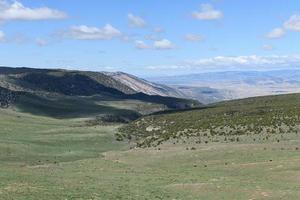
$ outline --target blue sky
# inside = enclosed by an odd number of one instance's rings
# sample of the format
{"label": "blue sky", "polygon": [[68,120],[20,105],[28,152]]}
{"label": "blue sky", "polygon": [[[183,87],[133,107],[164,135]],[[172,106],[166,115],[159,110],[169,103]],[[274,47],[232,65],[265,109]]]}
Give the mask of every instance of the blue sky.
{"label": "blue sky", "polygon": [[253,0],[249,1],[233,0],[109,0],[78,0],[74,1],[66,0],[20,0],[16,1],[0,0],[0,65],[17,67],[62,68],[101,71],[123,71],[142,76],[152,76],[181,74],[199,72],[235,70],[264,70],[288,68],[300,68],[300,1],[294,0]]}

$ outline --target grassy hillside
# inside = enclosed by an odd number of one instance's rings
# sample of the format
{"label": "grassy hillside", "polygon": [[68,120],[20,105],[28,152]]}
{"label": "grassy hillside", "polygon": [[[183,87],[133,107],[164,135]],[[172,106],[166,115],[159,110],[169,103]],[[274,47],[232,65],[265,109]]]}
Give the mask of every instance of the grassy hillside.
{"label": "grassy hillside", "polygon": [[[156,109],[163,110],[164,108],[163,106],[156,104],[149,104],[139,101],[130,101],[124,102],[124,108],[118,108],[111,104],[101,105],[102,100],[101,97],[93,96],[95,97],[80,97],[58,96],[50,96],[44,97],[37,96],[30,94],[19,96],[17,100],[14,104],[14,108],[19,111],[36,115],[53,117],[54,118],[82,118],[86,117],[89,118],[102,115],[112,115],[128,117],[128,119],[136,119],[141,116],[141,115],[144,110],[151,112],[151,109],[155,111]],[[125,104],[130,102],[139,106],[140,110],[136,108],[127,106]]]}
{"label": "grassy hillside", "polygon": [[175,143],[180,142],[186,142],[191,138],[198,143],[205,142],[222,141],[224,142],[242,140],[244,136],[252,136],[259,133],[261,136],[260,140],[280,140],[285,137],[285,133],[293,133],[297,134],[300,130],[300,94],[292,94],[286,95],[262,97],[231,101],[210,105],[206,107],[179,112],[164,114],[151,115],[138,120],[122,128],[123,136],[137,142],[138,146],[155,146],[167,141],[171,141]]}
{"label": "grassy hillside", "polygon": [[59,119],[66,118],[91,118],[107,116],[114,116],[127,122],[136,119],[145,114],[168,109],[164,104],[154,103],[133,99],[120,99],[118,98],[100,95],[86,96],[72,96],[48,94],[47,93],[41,94],[40,93],[36,94],[28,92],[19,92],[13,91],[0,87],[0,108],[10,108],[23,113],[27,113],[38,116],[46,116]]}
{"label": "grassy hillside", "polygon": [[86,121],[84,120],[68,119],[63,120],[46,117],[37,116],[13,111],[10,109],[0,109],[0,125],[1,129],[0,134],[0,162],[3,163],[26,163],[32,165],[42,163],[53,163],[61,161],[69,161],[98,156],[100,152],[106,151],[110,149],[119,149],[123,144],[114,141],[114,136],[111,134],[115,128],[110,126],[101,127],[97,126],[87,126]]}
{"label": "grassy hillside", "polygon": [[138,149],[129,149],[129,144],[125,142],[117,142],[114,137],[119,125],[109,126],[87,125],[84,119],[55,119],[16,112],[10,109],[0,109],[0,199],[28,200],[87,199],[126,199],[142,200],[151,199],[155,200],[164,199],[168,200],[179,199],[191,200],[198,199],[293,199],[297,200],[300,194],[299,176],[299,152],[298,148],[300,144],[299,137],[291,136],[290,140],[281,141],[280,143],[268,141],[246,143],[242,141],[228,145],[220,143],[194,144],[195,149],[190,149],[190,144],[162,145],[158,148]]}

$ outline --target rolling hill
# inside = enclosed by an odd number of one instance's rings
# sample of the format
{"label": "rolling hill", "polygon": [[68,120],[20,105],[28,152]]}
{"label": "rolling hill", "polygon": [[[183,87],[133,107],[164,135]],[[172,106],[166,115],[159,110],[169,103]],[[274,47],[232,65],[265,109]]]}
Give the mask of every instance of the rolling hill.
{"label": "rolling hill", "polygon": [[144,147],[156,146],[169,141],[176,143],[180,143],[188,141],[200,143],[205,143],[217,141],[224,141],[222,142],[242,140],[244,137],[248,139],[259,134],[261,140],[269,140],[278,141],[282,139],[290,133],[298,134],[300,131],[300,94],[290,94],[284,95],[259,97],[223,102],[209,105],[205,107],[176,112],[163,112],[144,117],[125,126],[120,129],[121,133],[118,137],[124,137],[136,142],[137,146]]}

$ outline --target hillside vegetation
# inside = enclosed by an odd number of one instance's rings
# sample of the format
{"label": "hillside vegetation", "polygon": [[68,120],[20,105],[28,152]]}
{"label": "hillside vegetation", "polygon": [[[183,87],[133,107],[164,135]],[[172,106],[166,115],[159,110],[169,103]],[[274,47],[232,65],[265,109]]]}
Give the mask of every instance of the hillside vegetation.
{"label": "hillside vegetation", "polygon": [[0,87],[0,108],[8,107],[8,106],[16,101],[17,96],[17,92],[14,92],[9,90],[5,88]]}
{"label": "hillside vegetation", "polygon": [[288,95],[271,96],[245,99],[225,102],[216,104],[212,104],[206,107],[171,113],[160,113],[144,117],[120,129],[121,133],[118,135],[120,138],[124,137],[136,142],[138,146],[144,147],[155,146],[159,145],[167,141],[171,141],[175,143],[189,141],[191,137],[193,141],[199,143],[206,143],[216,141],[221,141],[225,142],[242,140],[246,136],[260,135],[259,140],[269,140],[280,141],[288,133],[293,133],[297,134],[300,130],[300,94],[292,94]]}

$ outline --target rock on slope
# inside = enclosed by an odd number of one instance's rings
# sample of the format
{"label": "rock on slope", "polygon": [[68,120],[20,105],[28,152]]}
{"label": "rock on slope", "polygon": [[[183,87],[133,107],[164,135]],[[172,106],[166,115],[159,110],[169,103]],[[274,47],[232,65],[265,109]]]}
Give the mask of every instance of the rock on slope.
{"label": "rock on slope", "polygon": [[144,93],[150,95],[168,96],[177,97],[184,97],[185,95],[178,90],[174,88],[161,84],[157,84],[137,77],[126,73],[120,72],[102,72],[109,76],[122,83],[132,89],[136,92],[139,93],[139,92]]}

